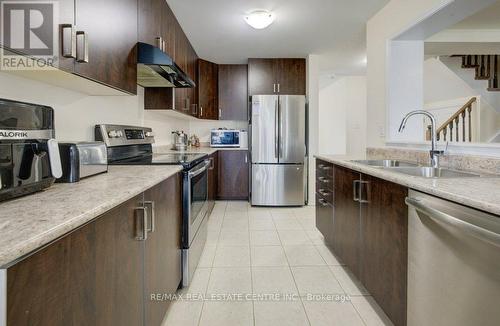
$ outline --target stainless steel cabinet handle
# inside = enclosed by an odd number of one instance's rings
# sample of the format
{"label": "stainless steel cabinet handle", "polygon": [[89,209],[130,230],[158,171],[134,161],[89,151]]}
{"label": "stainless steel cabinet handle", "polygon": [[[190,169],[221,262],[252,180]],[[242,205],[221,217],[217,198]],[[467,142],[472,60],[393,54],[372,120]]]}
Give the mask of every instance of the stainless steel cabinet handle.
{"label": "stainless steel cabinet handle", "polygon": [[62,56],[66,58],[75,58],[76,56],[76,37],[74,28],[73,24],[62,24],[61,27],[61,34]]}
{"label": "stainless steel cabinet handle", "polygon": [[[135,239],[139,241],[143,241],[147,240],[148,233],[148,229],[147,222],[148,216],[146,207],[137,207],[135,212],[142,211],[142,217],[138,220],[140,221],[136,221],[136,234],[137,232]],[[137,214],[136,217],[138,216]]]}
{"label": "stainless steel cabinet handle", "polygon": [[77,31],[76,34],[76,61],[80,63],[88,63],[89,61],[88,49],[89,45],[88,37],[85,31]]}
{"label": "stainless steel cabinet handle", "polygon": [[479,239],[487,242],[500,248],[500,234],[462,220],[455,217],[430,206],[424,199],[407,197],[405,200],[406,204],[413,207],[430,218],[436,221],[448,224],[462,230]]}
{"label": "stainless steel cabinet handle", "polygon": [[329,196],[330,192],[327,190],[323,189],[319,189],[318,191],[321,195],[325,196]]}
{"label": "stainless steel cabinet handle", "polygon": [[245,163],[248,163],[248,154],[245,154]]}
{"label": "stainless steel cabinet handle", "polygon": [[360,180],[354,180],[353,183],[353,200],[357,202],[359,202],[359,197],[358,186],[360,182]]}
{"label": "stainless steel cabinet handle", "polygon": [[[369,191],[370,193],[369,182],[367,181],[359,180],[359,196],[358,201],[361,203],[369,203]],[[364,185],[366,185],[366,188],[367,198],[365,199],[362,198],[363,188]]]}
{"label": "stainless steel cabinet handle", "polygon": [[155,218],[155,202],[153,201],[144,201],[144,205],[147,207],[148,205],[150,208],[150,218],[149,226],[147,229],[148,232],[154,232],[155,230],[155,223],[156,225]]}
{"label": "stainless steel cabinet handle", "polygon": [[280,85],[278,82],[277,87],[277,92],[280,93]]}
{"label": "stainless steel cabinet handle", "polygon": [[320,198],[319,197],[318,202],[319,202],[321,206],[328,206],[328,204],[324,199]]}
{"label": "stainless steel cabinet handle", "polygon": [[203,115],[203,108],[204,107],[200,106],[200,117],[204,116]]}
{"label": "stainless steel cabinet handle", "polygon": [[330,183],[330,180],[326,178],[321,176],[322,177],[318,177],[318,180],[324,183]]}
{"label": "stainless steel cabinet handle", "polygon": [[219,120],[222,119],[222,109],[219,108]]}
{"label": "stainless steel cabinet handle", "polygon": [[276,93],[276,84],[273,84],[273,93]]}
{"label": "stainless steel cabinet handle", "polygon": [[163,51],[163,38],[160,36],[156,37],[155,40],[156,44],[155,45]]}
{"label": "stainless steel cabinet handle", "polygon": [[213,170],[215,166],[214,163],[214,159],[215,158],[211,157],[209,158],[210,162],[209,170]]}

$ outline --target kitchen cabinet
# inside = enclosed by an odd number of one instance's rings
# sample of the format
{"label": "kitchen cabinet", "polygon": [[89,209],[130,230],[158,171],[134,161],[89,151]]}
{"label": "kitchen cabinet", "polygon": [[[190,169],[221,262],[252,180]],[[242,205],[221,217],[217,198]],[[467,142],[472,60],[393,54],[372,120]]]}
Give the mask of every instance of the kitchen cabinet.
{"label": "kitchen cabinet", "polygon": [[198,82],[197,86],[198,94],[198,103],[199,107],[198,118],[215,120],[219,118],[218,105],[218,65],[203,59],[198,59]]}
{"label": "kitchen cabinet", "polygon": [[136,95],[137,83],[137,55],[136,51],[137,35],[137,0],[109,0],[104,2],[99,0],[84,0],[76,2],[76,22],[77,26],[76,41],[76,55],[74,72],[81,76]]}
{"label": "kitchen cabinet", "polygon": [[[408,192],[408,188],[343,167],[334,165],[332,171],[328,162],[317,160],[317,188],[316,224],[335,253],[347,266],[366,288],[395,325],[406,325],[407,279],[408,230],[408,210],[405,202]],[[329,202],[329,198],[333,198],[333,222],[327,218],[327,210]],[[333,188],[329,186],[333,179]]]}
{"label": "kitchen cabinet", "polygon": [[215,201],[217,196],[218,182],[218,156],[218,151],[209,156],[209,160],[212,161],[208,170],[208,192],[209,208],[207,216],[209,216],[213,209],[215,205]]}
{"label": "kitchen cabinet", "polygon": [[143,298],[142,242],[135,240],[136,208],[141,204],[142,195],[134,198],[102,215],[96,220],[67,235],[7,269],[7,325],[49,325],[53,326],[80,325],[141,325],[143,318],[142,302]]}
{"label": "kitchen cabinet", "polygon": [[333,240],[334,205],[333,200],[333,164],[320,160],[316,160],[316,203],[315,207],[316,211],[316,228],[322,233],[327,244],[331,243]]}
{"label": "kitchen cabinet", "polygon": [[175,293],[181,281],[182,276],[181,271],[181,207],[182,203],[181,196],[181,177],[179,173],[145,192],[144,197],[145,206],[154,212],[149,225],[152,230],[145,242],[145,311],[146,325],[160,325],[171,301],[165,300],[151,300],[151,295],[158,294],[171,294]]}
{"label": "kitchen cabinet", "polygon": [[359,278],[369,292],[379,304],[395,325],[406,325],[408,238],[408,208],[405,203],[408,192],[407,188],[387,181],[363,174],[360,178],[364,185],[360,194],[362,200],[361,207],[361,216],[360,274]]}
{"label": "kitchen cabinet", "polygon": [[218,120],[248,121],[248,65],[244,64],[221,64],[218,68],[218,106],[219,110],[218,115]]}
{"label": "kitchen cabinet", "polygon": [[[173,294],[181,281],[180,266],[181,178],[178,173],[154,187],[116,207],[7,268],[6,273],[7,309],[7,325],[49,325],[53,326],[80,325],[160,325],[169,301],[151,301],[151,294]],[[150,231],[146,233],[148,239],[141,239],[145,225]]]}
{"label": "kitchen cabinet", "polygon": [[335,218],[333,232],[333,241],[332,246],[335,252],[339,257],[349,268],[355,276],[359,277],[359,270],[360,236],[359,231],[360,225],[359,206],[359,202],[355,201],[353,196],[354,190],[354,183],[361,178],[359,173],[339,166],[335,166],[334,171],[334,187],[335,191],[334,198],[334,214]]}
{"label": "kitchen cabinet", "polygon": [[276,94],[291,95],[306,95],[306,64],[305,59],[297,58],[261,59],[255,59],[251,58],[248,64],[248,83],[249,95],[272,95]]}
{"label": "kitchen cabinet", "polygon": [[249,164],[248,151],[244,150],[221,150],[219,153],[218,179],[217,194],[217,199],[224,200],[247,200],[249,196]]}

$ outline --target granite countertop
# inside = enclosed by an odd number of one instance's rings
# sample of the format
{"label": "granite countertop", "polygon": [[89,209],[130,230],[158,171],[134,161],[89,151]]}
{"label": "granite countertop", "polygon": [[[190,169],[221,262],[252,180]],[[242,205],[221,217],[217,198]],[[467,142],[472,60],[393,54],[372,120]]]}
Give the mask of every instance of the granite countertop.
{"label": "granite countertop", "polygon": [[372,167],[363,164],[352,162],[351,160],[360,158],[332,155],[315,155],[315,157],[350,169],[402,185],[412,189],[446,199],[471,207],[495,214],[500,216],[500,177],[495,175],[481,177],[429,179],[407,175],[380,168]]}
{"label": "granite countertop", "polygon": [[205,146],[197,147],[188,147],[188,149],[184,151],[175,150],[170,147],[172,146],[158,146],[153,148],[154,153],[201,153],[210,155],[218,151],[248,151],[248,148],[242,148],[236,147],[238,148],[224,147],[217,147],[219,148]]}
{"label": "granite countertop", "polygon": [[72,184],[55,184],[44,191],[0,203],[0,265],[4,268],[14,261],[35,250],[93,219],[159,183],[182,170],[181,166],[176,165],[168,166],[150,166],[146,169],[136,166],[110,166],[108,173],[93,176]]}

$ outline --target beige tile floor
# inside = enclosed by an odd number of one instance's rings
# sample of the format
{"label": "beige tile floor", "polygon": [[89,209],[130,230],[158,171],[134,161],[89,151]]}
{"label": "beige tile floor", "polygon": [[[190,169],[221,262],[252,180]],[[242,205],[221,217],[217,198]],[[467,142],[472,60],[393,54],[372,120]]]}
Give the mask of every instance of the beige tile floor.
{"label": "beige tile floor", "polygon": [[[331,252],[324,244],[322,234],[315,228],[314,207],[292,208],[253,208],[246,202],[227,202],[219,201],[209,219],[207,244],[190,287],[177,291],[183,299],[175,301],[171,306],[164,321],[163,326],[186,326],[285,325],[326,325],[348,326],[353,325],[392,325],[370,295]],[[227,294],[233,296],[227,300]]]}

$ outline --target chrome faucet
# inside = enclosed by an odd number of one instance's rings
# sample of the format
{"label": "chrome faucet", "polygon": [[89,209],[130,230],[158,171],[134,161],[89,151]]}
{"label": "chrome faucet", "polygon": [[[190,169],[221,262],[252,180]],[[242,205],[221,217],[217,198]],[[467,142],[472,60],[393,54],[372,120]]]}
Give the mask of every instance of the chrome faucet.
{"label": "chrome faucet", "polygon": [[411,116],[416,115],[423,115],[428,117],[431,121],[431,142],[430,159],[430,163],[433,168],[439,168],[439,157],[445,152],[443,151],[437,150],[437,143],[436,124],[436,120],[433,114],[427,111],[423,110],[415,110],[407,113],[403,119],[399,128],[400,134],[405,128],[407,121]]}

